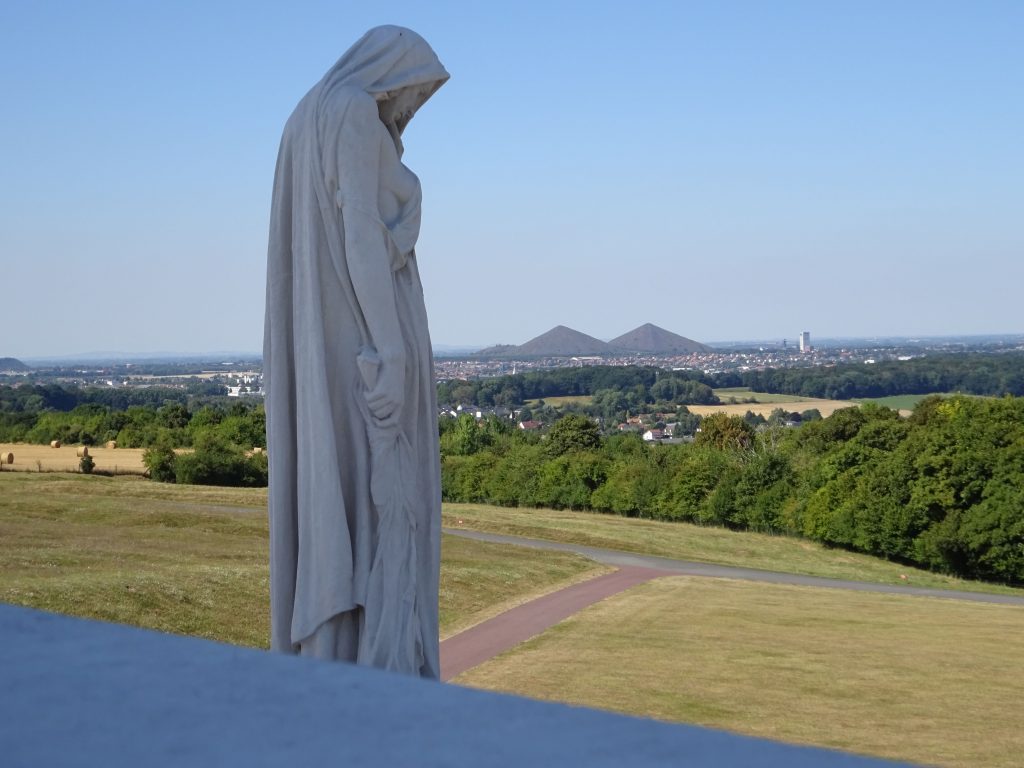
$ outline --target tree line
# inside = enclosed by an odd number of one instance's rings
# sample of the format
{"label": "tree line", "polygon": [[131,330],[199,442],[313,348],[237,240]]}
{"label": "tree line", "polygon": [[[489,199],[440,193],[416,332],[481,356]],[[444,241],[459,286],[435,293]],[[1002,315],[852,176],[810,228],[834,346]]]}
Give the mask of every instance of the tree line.
{"label": "tree line", "polygon": [[213,429],[227,440],[249,448],[265,445],[265,420],[262,402],[229,399],[220,395],[199,394],[173,388],[150,388],[130,390],[83,389],[50,385],[31,387],[0,387],[0,442],[45,444],[54,440],[90,446],[114,441],[122,448],[146,448],[161,440],[177,447],[191,447],[198,433]]}
{"label": "tree line", "polygon": [[445,501],[584,510],[798,536],[955,575],[1024,584],[1024,399],[933,398],[923,400],[909,419],[875,405],[839,410],[826,419],[807,421],[799,429],[773,428],[757,430],[741,417],[717,414],[704,418],[694,444],[650,446],[633,433],[604,437],[590,419],[574,413],[553,424],[546,437],[513,429],[497,418],[478,423],[470,417],[448,420],[442,431],[442,490]]}
{"label": "tree line", "polygon": [[[655,411],[670,414],[686,405],[719,403],[705,375],[695,371],[669,371],[653,367],[619,366],[589,366],[581,368],[553,369],[472,381],[456,380],[438,383],[438,402],[444,404],[472,404],[487,407],[502,406],[521,410],[520,420],[539,418],[550,421],[559,413],[583,413],[608,422],[623,420],[626,416]],[[542,403],[545,397],[588,396],[588,403],[566,403],[555,409]],[[524,405],[529,401],[537,401],[531,406]]]}
{"label": "tree line", "polygon": [[[195,391],[164,388],[93,390],[53,385],[42,387],[0,387],[0,442],[47,444],[55,440],[68,444],[101,445],[114,441],[118,448],[144,448],[143,461],[153,479],[168,482],[239,486],[266,486],[268,475],[265,448],[265,415],[263,403],[211,395],[205,385]],[[92,471],[92,461],[82,464],[83,471]]]}
{"label": "tree line", "polygon": [[955,392],[985,396],[1024,395],[1024,353],[969,353],[956,355],[932,355],[901,361],[884,361],[873,364],[851,363],[824,366],[724,372],[708,374],[698,371],[669,371],[653,367],[619,366],[593,366],[533,371],[480,380],[452,380],[438,384],[438,399],[440,403],[517,407],[528,401],[545,398],[612,393],[619,397],[633,393],[641,403],[651,404],[662,398],[680,404],[717,404],[712,388],[748,387],[754,391],[833,399],[873,398],[886,396]]}
{"label": "tree line", "polygon": [[901,361],[883,361],[872,364],[846,363],[828,367],[785,368],[723,373],[713,377],[715,387],[745,386],[755,391],[834,399],[872,398],[889,396],[940,393],[959,393],[999,397],[1005,395],[1024,396],[1024,353],[970,353],[954,355],[932,355]]}

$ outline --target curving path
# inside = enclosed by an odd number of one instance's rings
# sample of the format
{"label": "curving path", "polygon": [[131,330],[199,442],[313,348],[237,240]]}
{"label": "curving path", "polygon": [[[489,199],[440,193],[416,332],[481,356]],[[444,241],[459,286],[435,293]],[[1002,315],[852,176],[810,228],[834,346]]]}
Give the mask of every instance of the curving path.
{"label": "curving path", "polygon": [[444,528],[443,533],[482,541],[572,552],[580,554],[602,563],[622,567],[638,567],[659,570],[662,575],[675,574],[734,579],[772,583],[897,594],[1024,606],[1024,596],[983,593],[844,580],[740,567],[673,559],[581,545],[501,534],[486,533],[468,530]]}
{"label": "curving path", "polygon": [[825,578],[657,557],[581,545],[459,529],[444,528],[444,533],[481,541],[573,552],[605,564],[616,566],[618,570],[546,595],[512,609],[449,638],[441,643],[442,680],[447,681],[540,633],[592,604],[651,579],[674,574],[736,579],[769,583],[854,590],[1024,606],[1024,597],[882,584]]}
{"label": "curving path", "polygon": [[665,575],[664,571],[647,568],[627,566],[616,571],[581,582],[537,598],[472,627],[443,641],[441,645],[441,680],[447,681],[467,670],[478,665],[540,633],[594,603],[656,577]]}

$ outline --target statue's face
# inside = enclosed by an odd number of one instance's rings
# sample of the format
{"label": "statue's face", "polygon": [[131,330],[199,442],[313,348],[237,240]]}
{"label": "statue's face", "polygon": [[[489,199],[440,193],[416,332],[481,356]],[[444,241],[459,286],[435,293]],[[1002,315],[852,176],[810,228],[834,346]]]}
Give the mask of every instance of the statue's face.
{"label": "statue's face", "polygon": [[400,133],[402,132],[417,110],[430,95],[431,89],[425,86],[412,86],[383,94],[383,98],[378,101],[378,107],[381,120],[387,125],[394,124]]}

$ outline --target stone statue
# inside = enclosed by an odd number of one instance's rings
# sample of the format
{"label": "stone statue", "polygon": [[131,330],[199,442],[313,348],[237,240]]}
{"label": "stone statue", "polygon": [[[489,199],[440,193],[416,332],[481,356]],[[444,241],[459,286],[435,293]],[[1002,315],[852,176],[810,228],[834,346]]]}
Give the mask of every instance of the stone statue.
{"label": "stone statue", "polygon": [[435,384],[426,313],[414,249],[419,230],[421,193],[418,178],[401,163],[403,130],[417,110],[450,77],[428,44],[412,30],[385,25],[371,30],[355,43],[299,103],[285,126],[276,167],[269,238],[264,363],[270,484],[269,492],[272,649],[326,659],[346,660],[430,678],[439,678],[438,603],[440,528],[440,477]]}

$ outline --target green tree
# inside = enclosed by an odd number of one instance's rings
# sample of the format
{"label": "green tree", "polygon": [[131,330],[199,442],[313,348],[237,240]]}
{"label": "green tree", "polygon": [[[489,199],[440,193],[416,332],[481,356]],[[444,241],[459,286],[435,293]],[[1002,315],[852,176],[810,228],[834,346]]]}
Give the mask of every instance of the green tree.
{"label": "green tree", "polygon": [[252,487],[267,486],[266,458],[262,455],[250,457],[239,447],[229,443],[213,433],[206,433],[197,438],[194,451],[180,455],[175,462],[176,482],[184,484],[193,484]]}
{"label": "green tree", "polygon": [[142,460],[148,471],[151,479],[156,481],[172,483],[176,482],[176,462],[177,456],[170,440],[165,436],[143,452]]}
{"label": "green tree", "polygon": [[591,418],[578,414],[570,414],[556,421],[547,433],[546,449],[549,456],[560,456],[570,452],[592,450],[599,448],[601,444],[601,439],[599,427]]}
{"label": "green tree", "polygon": [[703,418],[700,429],[696,436],[695,443],[700,446],[712,446],[725,450],[737,450],[749,448],[753,444],[755,433],[754,429],[741,417],[728,415],[724,413],[714,413]]}
{"label": "green tree", "polygon": [[659,506],[666,519],[703,522],[701,511],[717,485],[720,478],[735,461],[729,454],[713,447],[678,446],[674,468],[669,469],[672,474],[660,491]]}
{"label": "green tree", "polygon": [[166,404],[157,410],[157,415],[160,425],[169,429],[181,429],[188,425],[191,416],[187,408],[181,403],[174,402]]}
{"label": "green tree", "polygon": [[693,436],[700,426],[702,420],[701,416],[692,413],[684,405],[677,410],[675,419],[677,425],[674,432],[674,437]]}
{"label": "green tree", "polygon": [[594,491],[603,485],[607,478],[609,460],[599,454],[588,450],[564,454],[544,463],[540,470],[540,475],[537,485],[537,504],[558,509],[591,509],[591,498]]}
{"label": "green tree", "polygon": [[441,450],[446,455],[459,455],[463,456],[476,454],[491,443],[492,435],[483,429],[477,422],[474,416],[470,414],[461,414],[454,424],[449,424],[441,438]]}

